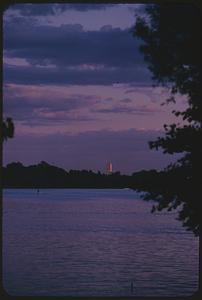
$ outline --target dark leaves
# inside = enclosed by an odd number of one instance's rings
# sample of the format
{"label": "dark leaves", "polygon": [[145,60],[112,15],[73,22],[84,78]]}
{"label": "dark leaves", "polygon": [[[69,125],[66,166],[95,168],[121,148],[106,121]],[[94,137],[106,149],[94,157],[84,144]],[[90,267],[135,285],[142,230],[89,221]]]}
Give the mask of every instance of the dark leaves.
{"label": "dark leaves", "polygon": [[3,141],[8,139],[9,138],[13,138],[14,134],[14,126],[13,122],[11,118],[7,118],[6,121],[3,121],[2,128],[2,135]]}
{"label": "dark leaves", "polygon": [[201,208],[201,155],[202,151],[201,120],[202,113],[201,104],[201,71],[200,67],[201,57],[201,27],[199,15],[193,6],[189,4],[161,4],[156,5],[147,5],[146,11],[148,14],[147,21],[143,18],[138,18],[134,29],[134,35],[142,40],[142,44],[139,50],[142,52],[150,70],[153,74],[153,78],[158,84],[167,85],[171,88],[171,95],[163,105],[171,102],[175,103],[174,94],[179,93],[187,96],[188,102],[188,108],[184,111],[179,111],[173,110],[173,115],[181,117],[188,125],[173,124],[169,125],[164,125],[165,133],[165,137],[158,137],[156,141],[149,141],[150,148],[155,150],[162,149],[164,153],[174,154],[175,153],[181,153],[185,155],[175,163],[170,165],[161,172],[157,172],[150,177],[150,182],[147,177],[138,189],[146,192],[144,200],[156,200],[158,204],[152,208],[152,212],[157,210],[160,211],[165,208],[169,211],[178,207],[182,204],[179,214],[179,218],[187,229],[191,230],[197,235],[199,234],[200,214]]}

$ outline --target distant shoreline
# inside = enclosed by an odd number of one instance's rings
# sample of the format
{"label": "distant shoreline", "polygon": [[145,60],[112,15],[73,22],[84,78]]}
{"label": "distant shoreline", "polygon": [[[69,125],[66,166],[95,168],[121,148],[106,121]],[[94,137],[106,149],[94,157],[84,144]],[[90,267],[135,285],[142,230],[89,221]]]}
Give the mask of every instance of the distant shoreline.
{"label": "distant shoreline", "polygon": [[30,189],[37,190],[41,191],[39,190],[50,189],[114,189],[131,190],[136,190],[132,188],[115,187],[78,187],[80,186],[76,187],[52,187],[54,186],[48,187],[39,187],[41,188],[33,187],[17,187],[11,186],[13,187],[3,187],[3,189]]}
{"label": "distant shoreline", "polygon": [[5,167],[3,167],[2,188],[5,189],[44,189],[112,189],[130,189],[142,191],[146,190],[152,186],[159,183],[158,177],[159,179],[160,172],[153,170],[142,170],[138,172],[135,172],[131,175],[126,175],[122,174],[118,171],[110,174],[101,173],[100,171],[94,172],[91,170],[73,170],[67,171],[56,166],[51,165],[43,161],[36,165],[25,166],[19,162],[14,162],[9,164]]}

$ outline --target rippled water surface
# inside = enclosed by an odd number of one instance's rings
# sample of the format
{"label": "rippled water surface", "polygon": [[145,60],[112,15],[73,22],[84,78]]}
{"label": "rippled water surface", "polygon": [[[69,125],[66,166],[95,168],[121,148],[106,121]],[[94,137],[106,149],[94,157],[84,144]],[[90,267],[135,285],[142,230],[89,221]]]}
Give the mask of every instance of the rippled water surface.
{"label": "rippled water surface", "polygon": [[[98,189],[47,189],[38,191],[30,189],[11,189],[3,191],[3,282],[4,288],[10,295],[25,296],[145,296],[187,296],[193,294],[198,288],[198,250],[199,244],[198,239],[184,229],[179,221],[175,220],[176,213],[150,213],[151,204],[140,199],[139,195],[132,190]],[[131,291],[131,282],[133,282],[134,289]]]}

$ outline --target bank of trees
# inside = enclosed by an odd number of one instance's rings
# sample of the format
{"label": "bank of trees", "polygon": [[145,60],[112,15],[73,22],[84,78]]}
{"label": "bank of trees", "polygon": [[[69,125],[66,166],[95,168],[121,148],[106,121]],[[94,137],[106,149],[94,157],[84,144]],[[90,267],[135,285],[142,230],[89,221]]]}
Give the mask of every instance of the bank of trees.
{"label": "bank of trees", "polygon": [[119,172],[115,172],[110,175],[103,174],[100,172],[96,173],[90,170],[73,170],[67,171],[63,169],[56,166],[51,165],[44,161],[43,161],[36,165],[25,166],[19,162],[14,162],[9,164],[3,168],[3,187],[6,188],[121,188],[128,187],[132,184],[132,180],[131,176],[123,175],[122,176]]}
{"label": "bank of trees", "polygon": [[14,162],[10,163],[5,167],[3,169],[3,187],[6,188],[77,188],[130,188],[138,190],[142,190],[146,187],[148,189],[152,187],[156,184],[156,178],[161,176],[161,172],[154,170],[144,170],[137,172],[135,172],[131,175],[124,175],[119,172],[114,172],[109,175],[99,172],[94,172],[91,170],[71,170],[67,171],[56,166],[51,165],[45,161],[41,161],[39,164],[26,166],[19,162]]}

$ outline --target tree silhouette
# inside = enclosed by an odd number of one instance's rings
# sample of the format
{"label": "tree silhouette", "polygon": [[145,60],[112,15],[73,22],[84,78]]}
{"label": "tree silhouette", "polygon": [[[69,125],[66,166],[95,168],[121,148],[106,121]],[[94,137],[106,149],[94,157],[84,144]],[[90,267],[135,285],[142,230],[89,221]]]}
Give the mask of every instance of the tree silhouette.
{"label": "tree silhouette", "polygon": [[2,140],[4,141],[8,139],[9,138],[13,138],[14,134],[14,126],[13,122],[11,118],[7,118],[6,121],[3,121],[2,128]]}
{"label": "tree silhouette", "polygon": [[201,90],[200,86],[201,80],[201,74],[200,70],[201,64],[201,24],[199,13],[195,7],[189,4],[148,4],[146,7],[146,17],[138,17],[133,30],[133,35],[141,39],[143,43],[140,47],[145,59],[156,83],[170,88],[170,98],[165,102],[176,101],[174,96],[178,93],[186,95],[188,107],[183,111],[172,111],[175,115],[182,118],[183,122],[176,124],[164,125],[166,135],[148,143],[151,149],[163,149],[163,152],[172,154],[181,153],[183,157],[170,165],[166,168],[157,176],[152,178],[153,186],[145,186],[140,189],[146,191],[145,199],[157,200],[157,205],[154,206],[152,211],[165,209],[170,210],[179,208],[179,218],[187,229],[191,230],[198,236],[200,231],[201,169]]}

